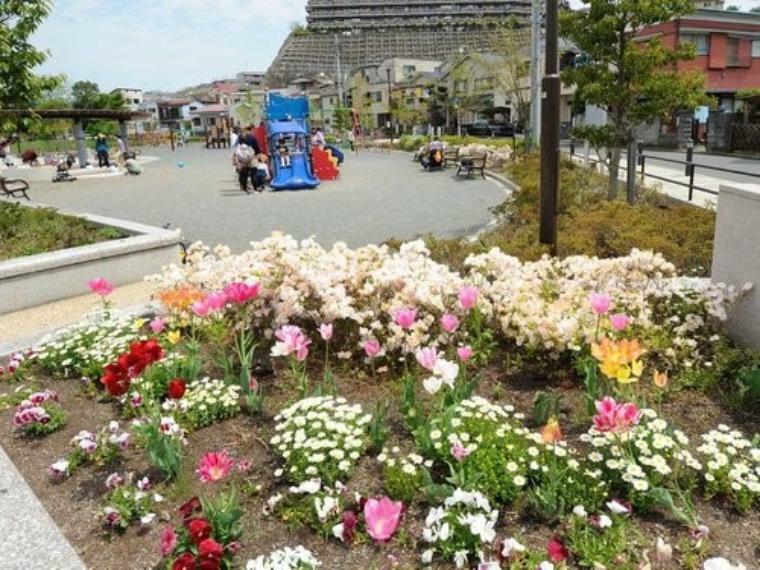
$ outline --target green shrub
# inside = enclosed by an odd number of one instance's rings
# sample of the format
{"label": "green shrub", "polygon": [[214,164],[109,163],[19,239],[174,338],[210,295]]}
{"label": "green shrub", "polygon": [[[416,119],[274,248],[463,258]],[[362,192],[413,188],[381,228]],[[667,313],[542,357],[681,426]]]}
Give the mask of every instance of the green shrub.
{"label": "green shrub", "polygon": [[24,207],[17,203],[0,202],[0,260],[47,252],[125,237],[125,234],[116,228],[99,226],[81,218],[59,214],[54,208],[34,209]]}
{"label": "green shrub", "polygon": [[[677,202],[649,188],[639,188],[639,200],[632,206],[622,200],[610,201],[606,198],[607,177],[564,159],[561,164],[558,239],[559,256],[584,255],[606,258],[628,254],[632,248],[659,251],[684,274],[710,275],[715,219],[714,211]],[[467,255],[482,253],[496,246],[524,261],[536,260],[550,251],[538,243],[539,222],[538,218],[540,165],[538,156],[532,156],[509,165],[506,173],[521,189],[493,211],[503,217],[503,223],[495,229],[483,234],[475,241],[430,238],[426,241],[435,258],[460,269]]]}

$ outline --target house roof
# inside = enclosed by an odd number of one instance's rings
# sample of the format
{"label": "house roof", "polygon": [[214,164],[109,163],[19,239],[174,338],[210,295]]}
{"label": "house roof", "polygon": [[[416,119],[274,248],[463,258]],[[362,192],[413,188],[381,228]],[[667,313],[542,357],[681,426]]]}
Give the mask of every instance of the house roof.
{"label": "house roof", "polygon": [[156,104],[160,106],[180,106],[188,104],[192,102],[192,99],[169,99],[165,100],[157,101]]}
{"label": "house roof", "polygon": [[223,114],[229,112],[229,108],[227,105],[219,104],[212,104],[203,107],[197,110],[191,112],[191,114],[205,115],[214,114]]}

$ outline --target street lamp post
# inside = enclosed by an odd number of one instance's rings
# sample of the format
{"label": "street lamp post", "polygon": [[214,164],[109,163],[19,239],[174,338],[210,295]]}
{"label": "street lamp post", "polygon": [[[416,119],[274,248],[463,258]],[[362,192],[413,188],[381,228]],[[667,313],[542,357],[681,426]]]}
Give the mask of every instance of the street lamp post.
{"label": "street lamp post", "polygon": [[336,54],[336,80],[338,95],[339,102],[341,107],[344,107],[345,105],[343,90],[343,77],[341,64],[340,49],[340,42],[338,34],[334,34],[334,39]]}
{"label": "street lamp post", "polygon": [[545,73],[542,84],[543,96],[541,112],[541,176],[540,199],[540,243],[550,245],[552,255],[557,255],[557,220],[559,196],[559,183],[560,135],[559,128],[560,106],[560,83],[558,59],[558,19],[559,15],[558,0],[546,0],[546,26]]}

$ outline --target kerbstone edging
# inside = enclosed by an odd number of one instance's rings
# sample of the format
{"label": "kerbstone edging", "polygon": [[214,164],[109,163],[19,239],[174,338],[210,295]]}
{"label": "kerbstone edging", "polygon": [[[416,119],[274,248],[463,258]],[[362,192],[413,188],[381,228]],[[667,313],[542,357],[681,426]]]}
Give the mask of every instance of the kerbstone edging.
{"label": "kerbstone edging", "polygon": [[[146,275],[160,272],[163,266],[178,261],[180,229],[169,230],[116,219],[88,214],[77,214],[59,210],[63,214],[80,217],[99,225],[115,227],[126,233],[129,237],[51,252],[0,261],[0,314],[6,313],[82,294],[86,291],[86,281],[96,277],[104,277],[116,285],[138,282]],[[22,203],[24,207],[41,208],[47,205]]]}
{"label": "kerbstone edging", "polygon": [[2,447],[0,447],[0,534],[3,538],[5,546],[0,567],[9,570],[87,570],[85,566],[71,545],[63,535]]}

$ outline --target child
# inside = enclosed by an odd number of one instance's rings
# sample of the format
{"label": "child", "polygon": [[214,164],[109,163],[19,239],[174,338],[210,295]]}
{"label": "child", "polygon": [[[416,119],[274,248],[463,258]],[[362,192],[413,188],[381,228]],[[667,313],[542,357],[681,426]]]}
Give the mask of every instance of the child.
{"label": "child", "polygon": [[257,162],[254,177],[254,189],[262,193],[269,177],[268,158],[264,153],[257,155]]}
{"label": "child", "polygon": [[289,167],[291,164],[291,157],[287,146],[284,138],[280,138],[278,144],[277,150],[279,157],[280,162],[280,166],[285,167]]}

